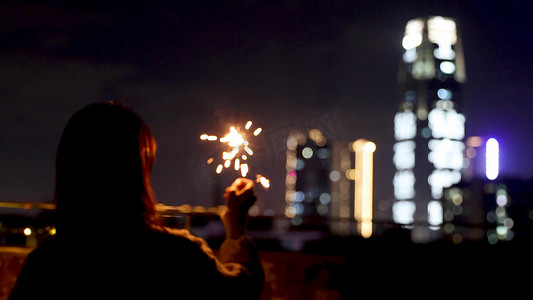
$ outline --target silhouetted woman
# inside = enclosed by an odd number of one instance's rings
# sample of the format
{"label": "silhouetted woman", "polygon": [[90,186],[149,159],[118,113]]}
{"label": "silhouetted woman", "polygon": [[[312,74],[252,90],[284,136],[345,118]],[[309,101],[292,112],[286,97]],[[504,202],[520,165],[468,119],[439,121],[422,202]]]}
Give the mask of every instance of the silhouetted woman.
{"label": "silhouetted woman", "polygon": [[248,209],[254,202],[253,181],[241,177],[226,189],[227,211],[221,216],[228,236],[221,246],[218,259],[202,239],[192,236],[188,231],[168,228],[163,225],[155,209],[155,203],[150,184],[150,175],[157,146],[148,127],[136,114],[119,104],[90,104],[76,113],[67,124],[60,141],[56,159],[56,197],[57,235],[44,242],[28,256],[10,299],[52,299],[63,298],[124,299],[128,298],[143,299],[259,299],[263,286],[263,273],[254,244],[244,233]]}

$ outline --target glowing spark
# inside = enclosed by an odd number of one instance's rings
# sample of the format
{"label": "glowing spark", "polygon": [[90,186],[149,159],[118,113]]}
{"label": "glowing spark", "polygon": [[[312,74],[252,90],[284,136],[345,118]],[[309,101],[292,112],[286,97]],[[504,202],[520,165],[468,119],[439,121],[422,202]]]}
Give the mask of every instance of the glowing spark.
{"label": "glowing spark", "polygon": [[248,168],[248,164],[244,163],[243,165],[242,163],[240,170],[241,168],[241,173],[242,177],[246,177],[247,174],[249,170]]}
{"label": "glowing spark", "polygon": [[221,138],[220,137],[220,142],[225,143],[227,142],[229,146],[234,147],[238,147],[242,145],[245,141],[241,134],[234,128],[236,127],[231,127],[229,133],[225,136]]}
{"label": "glowing spark", "polygon": [[[248,156],[252,156],[254,153],[250,146],[250,142],[246,140],[246,136],[252,136],[240,131],[236,127],[232,126],[224,136],[220,138],[214,135],[204,134],[200,135],[200,139],[206,141],[215,141],[217,140],[229,147],[221,155],[223,162],[219,163],[216,168],[216,173],[220,174],[224,168],[229,168],[233,161],[234,170],[240,173],[242,177],[246,177],[249,171],[249,165],[243,161],[248,161]],[[257,175],[256,181],[262,185],[266,189],[270,187],[270,183],[268,179],[261,175]],[[252,131],[253,136],[257,136],[262,132],[262,128],[259,127]],[[248,121],[243,128],[247,131],[250,130],[252,126],[252,121]],[[215,159],[211,157],[212,158],[207,159],[207,164],[212,164]],[[242,149],[245,153],[241,153]]]}
{"label": "glowing spark", "polygon": [[265,189],[268,189],[270,186],[270,180],[263,176],[258,174],[257,176],[256,174],[256,182],[260,183]]}
{"label": "glowing spark", "polygon": [[245,146],[244,149],[249,155],[253,155],[253,152],[249,147]]}
{"label": "glowing spark", "polygon": [[218,139],[218,137],[213,135],[204,134],[203,133],[200,137],[201,140],[205,140],[214,141]]}

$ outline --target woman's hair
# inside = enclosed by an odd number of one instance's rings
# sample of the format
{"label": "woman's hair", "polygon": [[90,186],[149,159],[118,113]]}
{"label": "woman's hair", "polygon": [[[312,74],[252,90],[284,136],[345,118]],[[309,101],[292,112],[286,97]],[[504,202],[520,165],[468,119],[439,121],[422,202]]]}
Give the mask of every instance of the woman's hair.
{"label": "woman's hair", "polygon": [[156,152],[156,143],[148,127],[141,118],[132,111],[119,104],[111,102],[91,104],[74,114],[67,124],[62,135],[57,152],[55,194],[58,235],[115,234],[121,234],[142,231],[153,225],[159,225],[159,218],[155,209],[155,202],[150,184],[150,175]]}

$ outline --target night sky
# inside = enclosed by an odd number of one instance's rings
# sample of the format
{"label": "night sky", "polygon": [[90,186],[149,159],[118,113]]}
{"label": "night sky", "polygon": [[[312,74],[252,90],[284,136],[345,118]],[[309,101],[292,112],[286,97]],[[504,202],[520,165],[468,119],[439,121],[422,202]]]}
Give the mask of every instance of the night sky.
{"label": "night sky", "polygon": [[174,1],[170,2],[116,1],[94,1],[86,5],[65,1],[9,1],[0,3],[0,201],[50,202],[53,196],[55,152],[64,126],[73,113],[89,103],[116,100],[128,103],[150,126],[158,142],[158,154],[152,178],[157,198],[167,204],[214,205],[221,188],[235,177],[234,172],[216,176],[205,160],[218,150],[199,139],[201,133],[223,134],[230,125],[243,125],[248,119],[265,130],[252,144],[255,151],[251,174],[260,173],[272,179],[272,188],[268,191],[257,188],[262,209],[274,208],[279,215],[284,207],[285,169],[285,140],[290,130],[324,126],[328,140],[349,141],[364,137],[375,142],[375,200],[384,201],[392,198],[392,176],[393,117],[401,100],[398,90],[397,75],[402,52],[401,42],[406,22],[415,17],[437,15],[456,18],[463,41],[467,79],[464,89],[462,107],[466,117],[467,136],[478,135],[497,138],[501,144],[501,176],[528,178],[533,176],[532,134],[533,84],[531,51],[533,44],[533,1],[281,1]]}

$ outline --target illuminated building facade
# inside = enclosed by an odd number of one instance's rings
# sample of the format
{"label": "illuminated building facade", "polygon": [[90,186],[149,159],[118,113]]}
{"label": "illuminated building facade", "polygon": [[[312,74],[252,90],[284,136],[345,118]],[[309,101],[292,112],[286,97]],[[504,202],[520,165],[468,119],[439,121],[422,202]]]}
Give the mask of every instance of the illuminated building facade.
{"label": "illuminated building facade", "polygon": [[[331,143],[331,172],[333,172],[333,179],[330,183],[331,196],[330,213],[330,228],[332,233],[343,236],[350,235],[352,232],[354,201],[353,202],[354,188],[353,181],[355,177],[353,143],[340,142]],[[341,176],[336,176],[338,174]]]}
{"label": "illuminated building facade", "polygon": [[376,145],[372,142],[360,139],[353,143],[353,149],[355,153],[355,170],[354,179],[355,183],[354,192],[354,217],[357,223],[357,229],[361,236],[367,238],[371,236],[373,231],[373,154],[376,149]]}
{"label": "illuminated building facade", "polygon": [[394,189],[393,218],[395,222],[413,229],[413,239],[423,241],[431,238],[441,226],[443,217],[442,197],[444,189],[461,181],[464,158],[465,117],[461,113],[460,88],[465,79],[465,74],[462,50],[456,23],[452,18],[437,17],[419,18],[408,21],[402,45],[405,50],[402,59],[399,75],[402,97],[402,102],[394,118],[394,135],[395,139],[393,160],[396,170],[393,181]]}
{"label": "illuminated building facade", "polygon": [[329,213],[331,199],[330,190],[330,181],[336,180],[340,180],[340,173],[336,172],[330,172],[331,166],[331,151],[326,143],[326,139],[318,129],[312,129],[306,134],[295,132],[290,134],[287,141],[286,180],[286,193],[285,197],[286,203],[285,216],[291,220],[291,225],[295,227],[303,227],[311,229],[324,229],[327,225],[327,217]]}
{"label": "illuminated building facade", "polygon": [[330,226],[332,233],[344,236],[352,234],[353,231],[366,238],[371,237],[373,230],[373,154],[376,149],[376,145],[373,142],[362,139],[349,143],[344,143],[338,142],[332,143],[331,170],[329,178],[331,191],[330,222]]}

